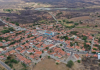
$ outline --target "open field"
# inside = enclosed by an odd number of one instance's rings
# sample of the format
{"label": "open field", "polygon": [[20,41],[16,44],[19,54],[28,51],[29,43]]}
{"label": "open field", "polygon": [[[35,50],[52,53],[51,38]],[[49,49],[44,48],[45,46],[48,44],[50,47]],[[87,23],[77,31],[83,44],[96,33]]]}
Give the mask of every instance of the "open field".
{"label": "open field", "polygon": [[67,70],[69,69],[65,66],[67,65],[62,64],[56,65],[55,60],[51,59],[47,59],[49,58],[43,60],[35,66],[33,70],[41,70],[39,69],[44,70],[63,70],[61,69],[66,70],[67,68]]}
{"label": "open field", "polygon": [[41,20],[48,20],[48,17],[50,17],[49,21],[50,20],[52,20],[54,19],[50,16],[52,15],[50,15],[46,12],[41,12],[43,11],[39,12],[41,11],[28,10],[24,11],[26,10],[19,11],[20,14],[12,13],[0,13],[0,16],[4,18],[9,18],[9,20],[7,21],[12,22],[17,22],[21,24],[25,24],[34,23]]}
{"label": "open field", "polygon": [[55,60],[51,59],[48,59],[46,56],[46,58],[36,65],[33,70],[41,70],[39,69],[44,70],[63,70],[61,69],[66,70],[80,70],[84,69],[84,67],[80,62],[80,64],[76,62],[75,63],[73,67],[71,68],[72,69],[68,68],[65,64],[59,63],[57,66]]}
{"label": "open field", "polygon": [[54,6],[55,7],[67,7],[71,8],[80,7],[84,7],[96,5],[100,5],[100,0],[24,0],[22,1],[29,2],[37,2],[47,4],[48,3]]}
{"label": "open field", "polygon": [[27,2],[20,0],[6,0],[8,1],[4,0],[0,0],[0,12],[4,12],[7,13],[9,12],[5,12],[4,9],[11,9],[15,10],[11,12],[17,12],[15,11],[20,10],[33,9],[39,7],[51,7],[51,5],[50,4],[46,4],[33,2]]}
{"label": "open field", "polygon": [[82,17],[77,17],[69,19],[69,21],[76,21],[76,22],[80,20],[84,20],[91,19],[91,17],[87,16],[80,16]]}

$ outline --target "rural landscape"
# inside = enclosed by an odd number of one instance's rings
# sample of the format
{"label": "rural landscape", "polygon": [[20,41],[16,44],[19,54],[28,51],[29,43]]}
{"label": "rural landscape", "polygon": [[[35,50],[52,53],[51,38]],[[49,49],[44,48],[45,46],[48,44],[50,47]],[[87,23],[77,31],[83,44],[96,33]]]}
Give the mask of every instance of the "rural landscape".
{"label": "rural landscape", "polygon": [[0,0],[0,70],[100,70],[100,0]]}

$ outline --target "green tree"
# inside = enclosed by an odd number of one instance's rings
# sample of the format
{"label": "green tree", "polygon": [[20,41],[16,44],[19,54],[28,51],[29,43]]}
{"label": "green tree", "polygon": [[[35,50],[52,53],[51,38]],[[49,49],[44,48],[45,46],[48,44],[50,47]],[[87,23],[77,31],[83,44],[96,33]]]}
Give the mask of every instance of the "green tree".
{"label": "green tree", "polygon": [[95,27],[98,27],[96,24]]}
{"label": "green tree", "polygon": [[62,44],[59,45],[62,46]]}
{"label": "green tree", "polygon": [[47,57],[50,59],[50,56]]}
{"label": "green tree", "polygon": [[87,37],[85,35],[82,40],[87,40]]}
{"label": "green tree", "polygon": [[42,57],[40,54],[40,59]]}
{"label": "green tree", "polygon": [[16,22],[15,24],[18,26],[19,26],[19,23]]}
{"label": "green tree", "polygon": [[77,60],[78,63],[80,63],[80,60]]}
{"label": "green tree", "polygon": [[100,42],[100,37],[98,40],[99,44]]}
{"label": "green tree", "polygon": [[65,20],[62,21],[65,22]]}
{"label": "green tree", "polygon": [[73,46],[73,44],[74,43],[70,42],[70,46]]}
{"label": "green tree", "polygon": [[57,61],[56,65],[60,64],[58,63]]}
{"label": "green tree", "polygon": [[7,29],[0,32],[4,33],[3,34],[11,32]]}
{"label": "green tree", "polygon": [[70,62],[69,60],[66,66],[68,66],[70,68],[74,65],[73,61],[70,60]]}
{"label": "green tree", "polygon": [[79,25],[79,23],[74,23],[74,25]]}
{"label": "green tree", "polygon": [[9,60],[12,58],[9,56],[6,58]]}
{"label": "green tree", "polygon": [[47,51],[49,48],[50,47],[46,47]]}
{"label": "green tree", "polygon": [[9,66],[12,68],[13,66],[10,62]]}
{"label": "green tree", "polygon": [[14,59],[11,59],[10,62],[14,63],[18,63],[18,61]]}
{"label": "green tree", "polygon": [[11,27],[7,29],[11,30],[9,31],[13,31],[15,30]]}

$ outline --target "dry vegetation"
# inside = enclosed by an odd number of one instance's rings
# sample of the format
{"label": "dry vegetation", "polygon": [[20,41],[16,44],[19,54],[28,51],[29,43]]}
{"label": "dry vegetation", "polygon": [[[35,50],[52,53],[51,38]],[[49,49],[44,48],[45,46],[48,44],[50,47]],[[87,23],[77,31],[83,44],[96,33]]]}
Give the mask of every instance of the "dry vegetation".
{"label": "dry vegetation", "polygon": [[61,63],[60,63],[57,65],[54,59],[48,59],[46,56],[46,58],[36,65],[33,70],[41,70],[39,69],[44,70],[63,70],[61,69],[66,70],[80,70],[84,69],[84,65],[83,67],[82,63],[79,63],[75,62],[73,67],[71,69],[66,66],[65,64]]}
{"label": "dry vegetation", "polygon": [[87,58],[83,58],[82,62],[85,67],[86,70],[100,70],[100,66],[98,65],[100,65],[100,61],[98,60],[96,59],[98,58],[94,58],[91,57]]}
{"label": "dry vegetation", "polygon": [[0,70],[6,70],[1,64],[0,65]]}

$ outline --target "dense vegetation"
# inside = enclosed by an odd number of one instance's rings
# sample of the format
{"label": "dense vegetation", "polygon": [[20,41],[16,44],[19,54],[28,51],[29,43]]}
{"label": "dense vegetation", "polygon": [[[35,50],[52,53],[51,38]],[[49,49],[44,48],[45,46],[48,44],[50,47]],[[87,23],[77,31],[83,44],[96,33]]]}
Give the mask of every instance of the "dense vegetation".
{"label": "dense vegetation", "polygon": [[11,31],[15,31],[14,30],[12,27],[1,31],[3,34],[8,33]]}

